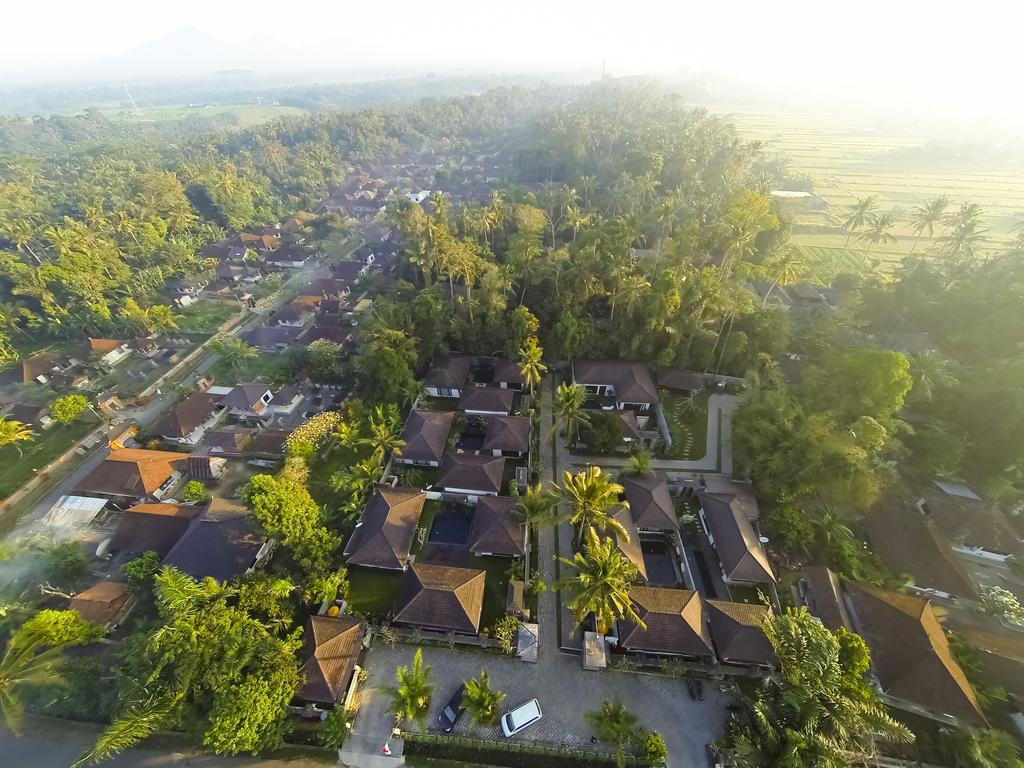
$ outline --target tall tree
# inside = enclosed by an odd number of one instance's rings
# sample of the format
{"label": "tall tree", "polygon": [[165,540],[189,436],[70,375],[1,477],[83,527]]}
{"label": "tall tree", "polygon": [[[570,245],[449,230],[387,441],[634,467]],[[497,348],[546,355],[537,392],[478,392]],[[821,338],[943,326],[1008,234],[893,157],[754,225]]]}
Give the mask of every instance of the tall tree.
{"label": "tall tree", "polygon": [[910,218],[911,227],[915,234],[915,239],[910,254],[912,255],[916,249],[923,234],[927,233],[929,239],[933,238],[936,225],[944,221],[947,210],[952,201],[947,195],[939,195],[931,200],[922,202],[911,209]]}
{"label": "tall tree", "polygon": [[877,207],[877,199],[874,195],[863,198],[858,198],[856,202],[847,208],[846,218],[843,222],[843,227],[847,233],[847,237],[843,247],[848,247],[851,238],[853,234],[862,229],[865,224],[871,220]]}
{"label": "tall tree", "polygon": [[392,701],[388,712],[394,716],[398,724],[419,722],[425,719],[428,712],[434,688],[430,681],[430,668],[425,666],[423,662],[422,649],[418,648],[416,652],[411,666],[399,666],[396,670],[396,686],[386,689]]}
{"label": "tall tree", "polygon": [[590,423],[590,415],[582,408],[587,396],[582,387],[567,382],[559,385],[556,390],[556,428],[560,428],[561,432],[569,441],[574,446],[578,438],[580,428]]}
{"label": "tall tree", "polygon": [[557,587],[570,595],[567,606],[573,613],[578,623],[582,623],[590,614],[594,614],[599,632],[607,633],[616,619],[627,619],[646,630],[646,626],[634,609],[629,594],[638,577],[638,569],[620,551],[610,537],[600,538],[592,527],[586,529],[584,551],[575,553],[572,559],[560,557],[559,561],[575,571],[575,576],[559,582]]}
{"label": "tall tree", "polygon": [[19,443],[24,442],[31,441],[36,435],[29,425],[22,422],[4,417],[0,417],[0,448],[12,445],[18,450],[19,456],[24,456]]}
{"label": "tall tree", "polygon": [[535,336],[530,336],[519,350],[519,366],[525,382],[529,388],[530,394],[533,394],[535,386],[539,384],[547,368],[541,361],[543,353]]}

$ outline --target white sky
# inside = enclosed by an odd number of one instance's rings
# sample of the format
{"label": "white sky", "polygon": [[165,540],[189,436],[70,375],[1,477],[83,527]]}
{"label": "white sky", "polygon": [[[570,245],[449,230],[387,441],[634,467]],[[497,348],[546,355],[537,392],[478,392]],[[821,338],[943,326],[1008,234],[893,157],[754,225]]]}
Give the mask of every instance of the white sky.
{"label": "white sky", "polygon": [[619,0],[417,0],[292,0],[3,0],[0,15],[5,32],[0,50],[0,86],[3,74],[73,66],[114,55],[183,25],[193,25],[232,43],[256,36],[271,37],[290,45],[319,45],[337,40],[338,51],[360,52],[368,64],[489,65],[507,70],[528,63],[597,70],[605,59],[612,74],[669,71],[690,67],[736,74],[766,83],[827,85],[838,90],[854,84],[892,94],[915,94],[914,98],[962,105],[964,112],[986,102],[1019,102],[1024,60],[1020,53],[1024,4],[1013,0],[936,1],[910,0],[759,0]]}

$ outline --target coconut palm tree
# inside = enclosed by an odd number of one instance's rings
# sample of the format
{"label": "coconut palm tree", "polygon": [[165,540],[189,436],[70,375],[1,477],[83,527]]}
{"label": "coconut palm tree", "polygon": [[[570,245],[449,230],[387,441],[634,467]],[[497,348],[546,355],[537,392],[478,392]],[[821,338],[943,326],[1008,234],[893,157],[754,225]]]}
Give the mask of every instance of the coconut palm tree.
{"label": "coconut palm tree", "polygon": [[583,622],[590,614],[594,614],[599,632],[606,634],[617,619],[626,619],[646,630],[646,626],[634,610],[629,594],[638,577],[638,569],[619,550],[611,537],[600,538],[594,528],[586,528],[584,552],[577,552],[572,559],[560,557],[560,562],[576,571],[574,577],[559,582],[556,587],[569,593],[569,598],[566,604],[573,613],[578,624]]}
{"label": "coconut palm tree", "polygon": [[865,252],[865,264],[873,247],[880,244],[891,244],[897,242],[897,238],[890,231],[895,223],[895,215],[890,212],[880,215],[873,216],[868,220],[869,228],[857,238],[858,242],[868,243]]}
{"label": "coconut palm tree", "polygon": [[910,356],[910,371],[914,381],[910,396],[918,402],[932,402],[936,386],[953,382],[955,378],[950,374],[948,361],[932,349],[918,354]]}
{"label": "coconut palm tree", "polygon": [[399,455],[406,442],[399,437],[399,432],[396,413],[386,412],[379,404],[370,416],[369,423],[369,435],[358,440],[356,444],[370,447],[374,455],[382,462],[389,453]]}
{"label": "coconut palm tree", "polygon": [[652,470],[652,461],[650,453],[643,449],[639,449],[630,457],[629,464],[629,471],[631,474],[643,476],[651,474]]}
{"label": "coconut palm tree", "polygon": [[555,507],[558,497],[543,489],[540,483],[527,487],[526,492],[519,497],[515,509],[521,516],[526,524],[531,527],[541,527],[554,524],[558,520],[558,516]]}
{"label": "coconut palm tree", "polygon": [[929,201],[925,201],[911,209],[910,216],[911,227],[915,234],[915,239],[910,254],[914,253],[922,235],[926,232],[930,240],[934,235],[935,226],[944,220],[948,208],[952,201],[947,195],[940,195]]}
{"label": "coconut palm tree", "polygon": [[35,437],[37,433],[33,431],[29,425],[22,422],[4,417],[0,417],[0,449],[12,444],[18,451],[20,457],[24,455],[19,444],[17,443],[30,441]]}
{"label": "coconut palm tree", "polygon": [[520,370],[532,396],[535,386],[540,383],[541,379],[547,368],[541,361],[543,352],[535,336],[530,336],[518,351]]}
{"label": "coconut palm tree", "polygon": [[586,399],[586,393],[582,387],[568,383],[563,383],[556,388],[556,429],[560,428],[562,435],[568,439],[571,445],[575,445],[580,428],[589,424],[591,420],[589,415],[582,407]]}
{"label": "coconut palm tree", "polygon": [[626,309],[627,315],[632,316],[638,304],[651,286],[649,281],[640,275],[626,275],[620,283],[618,288],[613,294],[611,312],[613,318],[616,301],[622,301]]}
{"label": "coconut palm tree", "polygon": [[575,474],[566,469],[559,491],[561,500],[570,504],[569,521],[576,529],[577,546],[584,530],[595,528],[603,532],[610,531],[628,542],[629,536],[623,525],[608,513],[614,507],[628,507],[628,502],[619,500],[624,489],[622,485],[612,480],[610,476],[603,473],[600,467],[591,465]]}
{"label": "coconut palm tree", "polygon": [[773,290],[779,285],[789,285],[797,280],[800,268],[803,264],[803,257],[800,251],[795,248],[789,247],[782,250],[778,257],[770,263],[769,268],[773,270],[774,274],[773,280],[763,300],[762,307],[766,307]]}
{"label": "coconut palm tree", "polygon": [[866,222],[870,221],[877,206],[877,199],[874,195],[859,199],[853,204],[848,207],[847,216],[842,225],[847,232],[847,236],[844,247],[848,247],[850,239],[853,233],[862,228]]}
{"label": "coconut palm tree", "polygon": [[506,694],[491,688],[487,672],[483,669],[479,675],[466,681],[463,700],[473,722],[482,725],[493,725],[497,723],[501,704],[506,699]]}
{"label": "coconut palm tree", "polygon": [[423,665],[422,649],[418,648],[411,666],[399,666],[396,670],[396,686],[385,689],[391,698],[391,704],[387,712],[393,715],[398,723],[422,721],[427,715],[434,688],[430,681],[430,668]]}
{"label": "coconut palm tree", "polygon": [[227,362],[232,369],[238,370],[248,360],[256,358],[259,353],[257,349],[248,345],[237,336],[219,336],[211,344],[211,348]]}

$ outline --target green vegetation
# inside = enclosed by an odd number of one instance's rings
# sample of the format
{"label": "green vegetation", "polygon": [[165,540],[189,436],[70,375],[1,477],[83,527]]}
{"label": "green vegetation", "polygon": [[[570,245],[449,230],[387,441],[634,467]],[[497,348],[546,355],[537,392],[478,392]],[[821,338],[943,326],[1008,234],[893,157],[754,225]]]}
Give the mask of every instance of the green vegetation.
{"label": "green vegetation", "polygon": [[37,470],[44,467],[96,427],[96,421],[90,417],[69,426],[57,425],[42,431],[31,442],[0,449],[0,451],[9,452],[12,457],[17,454],[16,448],[21,448],[21,454],[16,461],[6,461],[0,464],[0,496],[5,497],[11,494],[34,476]]}
{"label": "green vegetation", "polygon": [[380,619],[393,611],[401,590],[404,573],[357,567],[349,571],[350,587],[350,609],[357,614]]}
{"label": "green vegetation", "polygon": [[51,409],[54,419],[59,423],[63,425],[70,425],[78,421],[90,407],[89,399],[85,396],[80,394],[70,394],[59,398],[51,404]]}
{"label": "green vegetation", "polygon": [[472,722],[482,725],[495,725],[498,721],[501,705],[507,696],[503,693],[491,688],[487,672],[482,670],[479,675],[466,681],[464,695],[464,701],[466,708],[470,715]]}
{"label": "green vegetation", "polygon": [[392,701],[388,713],[394,716],[397,724],[407,723],[411,724],[420,723],[426,718],[434,688],[430,681],[430,668],[423,665],[422,649],[418,648],[416,652],[411,666],[399,666],[396,670],[396,686],[386,689]]}
{"label": "green vegetation", "polygon": [[183,121],[216,119],[217,123],[233,126],[239,129],[250,128],[284,117],[302,116],[305,110],[292,106],[253,104],[240,105],[206,106],[170,106],[148,107],[130,111],[120,110],[104,110],[105,116],[112,121],[130,125],[164,123]]}
{"label": "green vegetation", "polygon": [[673,441],[671,449],[665,452],[665,458],[695,460],[703,458],[707,449],[708,411],[708,401],[711,391],[703,390],[690,397],[666,390],[659,390],[659,399]]}
{"label": "green vegetation", "polygon": [[241,311],[238,303],[233,301],[227,302],[208,300],[202,300],[189,305],[181,310],[181,318],[178,322],[179,329],[183,332],[200,333],[214,333],[226,322]]}

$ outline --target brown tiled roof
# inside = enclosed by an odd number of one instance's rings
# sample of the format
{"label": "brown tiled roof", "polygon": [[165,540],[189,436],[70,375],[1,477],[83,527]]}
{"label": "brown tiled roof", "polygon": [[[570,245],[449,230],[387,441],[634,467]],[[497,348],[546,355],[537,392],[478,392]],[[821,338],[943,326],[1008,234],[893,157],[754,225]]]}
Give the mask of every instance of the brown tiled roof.
{"label": "brown tiled roof", "polygon": [[933,589],[962,597],[977,599],[977,591],[961,561],[935,524],[897,494],[889,492],[866,515],[863,522],[872,547],[888,568],[898,574],[907,574],[918,587]]}
{"label": "brown tiled roof", "polygon": [[63,363],[65,359],[62,355],[51,351],[43,351],[21,360],[5,372],[5,378],[16,380],[24,384],[32,383],[40,374],[49,377],[54,375],[53,368]]}
{"label": "brown tiled roof", "polygon": [[513,557],[524,556],[525,526],[522,517],[517,509],[520,500],[512,497],[498,496],[484,496],[478,500],[473,516],[469,535],[468,546],[470,551]]}
{"label": "brown tiled roof", "polygon": [[644,559],[638,530],[633,520],[630,510],[624,506],[618,506],[610,512],[612,518],[621,523],[628,535],[628,540],[624,539],[613,532],[608,531],[620,552],[632,563],[636,566],[641,580],[646,583],[647,579],[646,565]]}
{"label": "brown tiled roof", "polygon": [[290,326],[277,326],[271,327],[261,326],[246,332],[241,337],[246,343],[257,348],[270,347],[278,345],[286,345],[294,343],[303,332],[301,328]]}
{"label": "brown tiled roof", "polygon": [[639,427],[635,411],[631,410],[614,411],[621,424],[621,429],[623,438],[630,438],[634,440],[642,439],[642,434]]}
{"label": "brown tiled roof", "polygon": [[248,430],[231,428],[214,430],[207,433],[203,443],[208,451],[215,453],[241,453],[252,441],[252,432]]}
{"label": "brown tiled roof", "polygon": [[71,599],[69,607],[78,612],[82,619],[91,623],[105,626],[111,623],[123,609],[131,594],[124,583],[108,580],[104,580],[77,594]]}
{"label": "brown tiled roof", "polygon": [[214,398],[205,392],[196,392],[175,406],[162,417],[153,430],[155,434],[176,438],[181,438],[185,437],[212,416],[216,409],[216,403]]}
{"label": "brown tiled roof", "polygon": [[678,529],[678,521],[666,478],[655,474],[643,475],[625,474],[619,479],[624,489],[624,494],[629,505],[633,520],[638,528],[650,530],[666,530],[670,531]]}
{"label": "brown tiled roof", "polygon": [[445,457],[438,470],[437,486],[446,489],[463,489],[475,491],[496,493],[500,492],[504,472],[505,458],[459,454],[450,454]]}
{"label": "brown tiled roof", "polygon": [[771,613],[770,609],[764,605],[708,600],[706,604],[711,636],[719,659],[724,662],[770,666],[776,662],[776,654],[763,628],[764,621]]}
{"label": "brown tiled roof", "polygon": [[459,403],[459,409],[465,411],[476,411],[508,414],[511,411],[515,396],[515,391],[494,386],[471,386],[463,388]]}
{"label": "brown tiled roof", "polygon": [[358,278],[363,265],[359,261],[351,260],[341,260],[332,267],[332,273],[335,279],[350,283],[355,282]]}
{"label": "brown tiled roof", "polygon": [[470,634],[478,633],[485,585],[485,571],[481,570],[416,563],[407,572],[394,619],[398,623]]}
{"label": "brown tiled roof", "polygon": [[953,656],[946,637],[929,602],[916,597],[849,582],[844,582],[852,610],[853,630],[863,637],[871,652],[872,665],[884,693],[893,698],[913,703],[937,713],[950,715],[965,723],[986,726],[974,692],[965,674]]}
{"label": "brown tiled roof", "polygon": [[196,579],[211,577],[219,581],[226,581],[238,577],[253,565],[257,554],[265,542],[264,538],[255,531],[244,508],[225,500],[214,498],[205,513],[194,520],[187,531],[167,555],[163,565],[172,566]]}
{"label": "brown tiled roof", "polygon": [[126,343],[124,340],[110,339],[103,338],[99,339],[89,338],[83,345],[83,352],[87,355],[95,354],[100,355],[104,355],[115,350]]}
{"label": "brown tiled roof", "polygon": [[744,512],[737,496],[730,494],[703,493],[700,497],[706,520],[726,577],[733,581],[754,582],[774,582],[775,578],[770,564],[756,533]]}
{"label": "brown tiled roof", "polygon": [[290,434],[290,430],[280,429],[265,429],[255,433],[251,444],[248,450],[253,453],[258,453],[270,455],[283,455],[285,450],[285,442]]}
{"label": "brown tiled roof", "polygon": [[390,569],[404,569],[407,564],[416,529],[426,498],[425,492],[410,488],[377,487],[373,493],[362,515],[345,548],[347,564]]}
{"label": "brown tiled roof", "polygon": [[498,383],[519,384],[524,384],[525,380],[520,365],[516,362],[501,358],[493,358],[492,361],[494,373],[493,380]]}
{"label": "brown tiled roof", "polygon": [[656,388],[648,368],[641,363],[607,360],[577,360],[572,362],[573,380],[578,384],[607,385],[614,386],[617,401],[635,403],[654,403],[658,401]]}
{"label": "brown tiled roof", "polygon": [[416,461],[440,461],[443,455],[455,416],[455,412],[448,412],[413,410],[407,420],[401,436],[407,443],[401,450],[401,458]]}
{"label": "brown tiled roof", "polygon": [[188,504],[156,503],[143,503],[134,505],[127,510],[125,514],[132,513],[140,513],[173,517],[182,517],[190,519],[194,517],[202,511],[203,508]]}
{"label": "brown tiled roof", "polygon": [[703,389],[705,380],[704,375],[700,373],[696,372],[680,370],[666,370],[657,372],[657,383],[659,387],[673,390],[688,391],[694,391]]}
{"label": "brown tiled roof", "polygon": [[351,679],[360,651],[365,629],[362,623],[350,617],[333,617],[314,615],[308,618],[305,628],[302,672],[305,681],[297,692],[297,698],[305,701],[331,705],[337,703],[344,694]]}
{"label": "brown tiled roof", "polygon": [[461,388],[466,384],[474,357],[467,355],[438,355],[432,362],[424,377],[424,383],[428,386],[442,388]]}
{"label": "brown tiled roof", "polygon": [[646,630],[627,620],[619,620],[619,646],[628,651],[703,657],[713,656],[712,642],[706,626],[704,603],[696,592],[688,590],[641,587],[635,587],[629,592],[634,610],[646,626]]}
{"label": "brown tiled roof", "polygon": [[806,606],[810,614],[818,618],[827,627],[832,630],[849,626],[850,622],[843,599],[842,585],[838,575],[823,566],[811,566],[800,572],[798,587],[802,601]]}
{"label": "brown tiled roof", "polygon": [[185,533],[201,509],[197,507],[154,504],[156,505],[136,505],[121,515],[110,545],[111,550],[137,556],[153,550],[163,560]]}
{"label": "brown tiled roof", "polygon": [[[940,486],[931,483],[924,495],[930,516],[950,541],[972,547],[980,547],[989,551],[1018,556],[1024,555],[1024,544],[1018,534],[1001,511],[983,501],[943,491]],[[951,488],[958,488],[947,484]]]}
{"label": "brown tiled roof", "polygon": [[250,411],[260,407],[261,398],[271,390],[266,384],[258,382],[238,383],[231,391],[222,397],[219,404],[223,407],[234,408]]}
{"label": "brown tiled roof", "polygon": [[490,416],[487,421],[487,428],[482,447],[485,450],[528,452],[530,448],[531,421],[529,417],[513,416]]}
{"label": "brown tiled roof", "polygon": [[184,471],[187,456],[180,453],[124,448],[112,451],[106,459],[79,483],[77,490],[84,494],[95,493],[141,499],[156,491],[171,475],[175,470]]}

